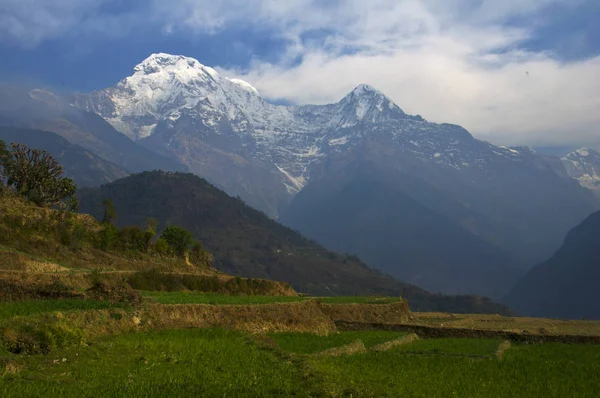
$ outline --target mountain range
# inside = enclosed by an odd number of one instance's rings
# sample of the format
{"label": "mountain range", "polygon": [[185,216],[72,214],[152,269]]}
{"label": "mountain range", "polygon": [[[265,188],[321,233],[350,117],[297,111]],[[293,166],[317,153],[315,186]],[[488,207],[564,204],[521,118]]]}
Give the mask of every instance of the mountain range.
{"label": "mountain range", "polygon": [[[115,128],[142,146],[183,163],[189,170],[272,217],[277,218],[333,249],[343,248],[401,279],[447,292],[455,291],[455,280],[449,280],[435,270],[454,268],[459,262],[472,275],[459,287],[462,293],[496,294],[532,265],[549,257],[560,244],[565,233],[598,207],[597,199],[568,175],[560,158],[538,154],[526,147],[503,148],[476,139],[459,125],[430,123],[420,116],[409,115],[381,92],[368,85],[359,85],[337,103],[325,105],[282,106],[269,103],[247,82],[223,76],[192,58],[161,53],[152,55],[135,67],[133,73],[112,87],[87,94],[73,94],[67,99],[73,106],[102,117]],[[428,228],[441,233],[420,236],[431,241],[418,250],[410,240],[394,239],[395,248],[378,246],[380,255],[375,258],[354,241],[364,236],[359,230],[339,245],[335,244],[339,239],[323,217],[311,217],[312,208],[301,201],[315,202],[310,196],[313,184],[323,185],[340,175],[350,176],[356,172],[410,198],[431,214]],[[445,256],[438,243],[449,240],[443,233],[448,223],[461,232],[450,239],[456,252],[475,247],[474,254]],[[407,231],[423,227],[419,219],[407,219],[403,226]],[[507,275],[501,282],[492,268]],[[412,254],[398,258],[398,251]],[[372,236],[379,241],[384,231]],[[496,253],[495,261],[491,262],[489,253]]]}
{"label": "mountain range", "polygon": [[132,173],[157,169],[177,171],[187,171],[186,167],[176,160],[153,152],[137,144],[116,130],[99,115],[79,109],[71,105],[62,97],[47,90],[37,89],[27,89],[21,86],[7,85],[0,85],[0,125],[52,132],[59,135],[71,143],[86,149],[106,160],[128,173]]}
{"label": "mountain range", "polygon": [[210,183],[331,249],[354,255],[401,280],[444,293],[477,293],[501,298],[532,265],[547,259],[560,245],[566,232],[599,207],[586,181],[592,175],[591,156],[561,159],[536,153],[528,147],[502,147],[476,139],[460,125],[430,123],[418,115],[408,115],[388,97],[369,85],[359,85],[337,103],[322,105],[275,105],[266,100],[248,82],[224,76],[190,57],[155,53],[134,67],[133,74],[113,86],[96,92],[59,95],[39,89],[8,95],[0,104],[0,124],[51,131],[109,162],[125,173],[156,169],[191,172],[207,179]]}
{"label": "mountain range", "polygon": [[399,295],[409,299],[413,310],[509,314],[508,309],[484,297],[469,295],[458,295],[450,296],[430,293],[416,286],[400,282],[367,266],[354,256],[331,252],[293,230],[280,224],[236,198],[231,197],[198,176],[188,173],[172,173],[154,171],[132,175],[97,188],[84,188],[78,194],[82,210],[101,219],[103,212],[101,204],[104,199],[110,199],[114,203],[117,214],[117,223],[122,226],[134,225],[142,226],[150,216],[158,221],[160,230],[169,225],[180,225],[191,231],[215,257],[215,265],[218,269],[234,275],[272,279],[289,282],[298,292],[316,295]]}
{"label": "mountain range", "polygon": [[579,181],[582,186],[591,190],[598,196],[600,197],[600,154],[598,151],[588,148],[582,148],[569,154],[562,158],[563,163],[569,175]]}

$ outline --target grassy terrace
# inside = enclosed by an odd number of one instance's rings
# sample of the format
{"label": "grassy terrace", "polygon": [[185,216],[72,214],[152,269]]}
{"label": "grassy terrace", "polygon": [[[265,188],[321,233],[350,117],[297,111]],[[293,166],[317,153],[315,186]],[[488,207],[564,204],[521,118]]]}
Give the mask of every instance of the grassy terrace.
{"label": "grassy terrace", "polygon": [[[274,296],[233,296],[196,292],[143,292],[143,296],[151,302],[162,304],[180,304],[245,305],[295,302],[316,299],[312,297]],[[127,307],[123,304],[112,304],[108,302],[88,300],[70,299],[60,299],[56,300],[33,300],[13,302],[0,302],[0,321],[9,319],[16,316],[27,316],[45,312],[121,308]],[[317,299],[324,303],[340,304],[351,303],[377,303],[382,304],[395,301],[395,298],[362,297],[322,297]]]}
{"label": "grassy terrace", "polygon": [[299,354],[310,354],[349,344],[357,340],[361,340],[364,344],[366,348],[392,340],[399,338],[407,334],[402,332],[370,331],[350,331],[324,336],[319,336],[308,333],[274,333],[269,336],[276,342],[283,352]]}
{"label": "grassy terrace", "polygon": [[[0,389],[2,397],[60,396],[65,397],[159,397],[190,396],[267,397],[275,396],[320,397],[427,397],[448,396],[471,397],[596,397],[600,388],[600,345],[537,344],[521,345],[514,343],[504,351],[501,359],[496,355],[503,342],[499,340],[445,338],[416,340],[378,352],[374,346],[406,336],[403,332],[373,331],[349,331],[320,336],[309,333],[272,333],[260,336],[244,332],[215,329],[187,329],[142,331],[92,337],[84,344],[69,340],[69,344],[52,346],[46,354],[16,354],[7,350],[11,331],[2,326],[15,325],[13,332],[26,332],[28,317],[47,312],[121,308],[126,306],[88,300],[61,299],[0,302],[0,359]],[[142,292],[147,302],[170,304],[260,304],[294,302],[315,299],[328,303],[393,303],[397,298],[359,297],[298,297],[228,296],[195,292]],[[508,320],[494,316],[457,316],[445,314],[416,314],[431,325],[451,323],[470,325],[480,318],[483,324],[503,324]],[[350,344],[360,339],[368,351],[336,357],[310,355]],[[69,324],[59,324],[60,328],[44,329],[48,338],[59,339],[63,327],[68,328]],[[537,322],[562,322],[571,327],[571,321],[541,320]]]}
{"label": "grassy terrace", "polygon": [[[558,344],[543,344],[528,346],[516,346],[507,351],[503,360],[491,359],[476,359],[465,357],[442,355],[419,355],[403,353],[408,346],[385,352],[360,354],[352,356],[335,358],[322,358],[310,361],[316,372],[325,376],[323,382],[332,395],[346,394],[356,396],[415,396],[420,397],[439,396],[486,397],[596,397],[600,384],[597,375],[600,370],[600,346],[574,346]],[[480,351],[480,341],[466,339],[465,346],[470,353]],[[476,347],[468,348],[469,343]]]}
{"label": "grassy terrace", "polygon": [[458,355],[478,357],[492,357],[495,353],[502,341],[493,339],[470,339],[445,338],[441,339],[420,340],[407,345],[400,346],[395,349],[400,353],[405,354],[421,354],[454,355]]}
{"label": "grassy terrace", "polygon": [[346,304],[350,303],[373,304],[387,304],[399,300],[393,297],[363,297],[359,296],[343,297],[311,297],[289,296],[231,296],[199,292],[181,291],[183,292],[159,292],[143,291],[143,296],[150,299],[154,302],[162,304],[209,304],[216,305],[239,304],[262,304],[277,303],[296,302],[317,299],[323,303],[334,304]]}
{"label": "grassy terrace", "polygon": [[290,296],[232,296],[198,292],[191,292],[187,291],[179,292],[156,292],[144,291],[142,293],[144,297],[149,299],[153,302],[161,304],[202,304],[221,305],[244,304],[258,304],[281,303],[303,301],[305,298]]}
{"label": "grassy terrace", "polygon": [[214,396],[251,397],[290,396],[343,396],[366,397],[376,396],[545,397],[596,397],[600,384],[597,377],[600,371],[600,347],[551,344],[512,346],[500,362],[493,354],[499,342],[488,340],[463,340],[447,339],[419,341],[382,352],[369,352],[339,357],[288,356],[288,353],[310,353],[360,339],[369,347],[399,336],[385,332],[353,332],[324,337],[318,337],[302,334],[273,334],[269,336],[281,347],[282,352],[255,342],[253,336],[245,333],[219,330],[186,329],[127,334],[99,339],[89,346],[79,346],[46,355],[20,356],[0,352],[0,389],[5,397],[51,396],[78,397]]}
{"label": "grassy terrace", "polygon": [[70,397],[129,397],[246,396],[251,391],[251,396],[285,396],[305,390],[307,386],[293,364],[278,359],[275,353],[260,349],[252,343],[247,335],[219,330],[174,330],[156,332],[129,334],[103,339],[89,347],[73,349],[61,353],[57,356],[31,357],[24,363],[14,362],[13,369],[23,368],[18,375],[6,375],[0,379],[0,387],[3,397],[61,396]]}
{"label": "grassy terrace", "polygon": [[0,302],[0,321],[8,320],[16,316],[25,316],[34,315],[39,313],[59,311],[88,310],[115,308],[122,308],[126,305],[114,304],[107,302],[87,300],[69,299],[59,299],[57,300],[33,300],[18,302]]}

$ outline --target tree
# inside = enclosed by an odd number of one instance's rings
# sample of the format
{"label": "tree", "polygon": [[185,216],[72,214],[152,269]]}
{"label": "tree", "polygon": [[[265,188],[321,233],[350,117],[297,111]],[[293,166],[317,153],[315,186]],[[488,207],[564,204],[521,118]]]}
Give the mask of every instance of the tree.
{"label": "tree", "polygon": [[183,228],[176,226],[168,226],[161,235],[161,238],[165,240],[173,253],[179,256],[183,256],[190,247],[194,242],[193,236],[190,232]]}
{"label": "tree", "polygon": [[11,154],[3,140],[0,140],[0,193],[4,192],[5,187],[4,182],[5,184],[5,176],[6,178],[5,168],[11,158]]}
{"label": "tree", "polygon": [[150,250],[152,244],[152,240],[156,234],[156,232],[158,228],[158,222],[156,219],[152,218],[148,218],[146,221],[146,229],[144,234],[146,243],[146,251]]}
{"label": "tree", "polygon": [[62,167],[50,154],[45,151],[29,148],[25,145],[11,143],[12,153],[6,158],[2,160],[7,186],[13,188],[17,193],[39,206],[66,208],[73,211],[78,204],[74,195],[77,187],[71,179],[62,177],[63,171]]}
{"label": "tree", "polygon": [[147,242],[146,238],[145,233],[140,227],[136,226],[127,226],[129,227],[124,227],[119,231],[118,238],[118,244],[121,250],[127,251],[131,251],[144,252],[147,250]]}
{"label": "tree", "polygon": [[110,199],[104,199],[102,202],[103,210],[104,208],[104,213],[102,221],[102,224],[111,224],[117,219],[117,215],[115,207],[113,201]]}

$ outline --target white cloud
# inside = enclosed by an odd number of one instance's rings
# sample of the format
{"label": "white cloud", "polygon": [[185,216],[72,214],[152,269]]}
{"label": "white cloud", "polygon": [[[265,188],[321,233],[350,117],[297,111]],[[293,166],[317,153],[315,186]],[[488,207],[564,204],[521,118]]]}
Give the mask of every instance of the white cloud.
{"label": "white cloud", "polygon": [[[414,1],[392,2],[375,0],[368,3],[353,1],[344,2],[334,20],[325,22],[322,27],[333,27],[337,34],[328,41],[328,52],[321,46],[305,46],[301,48],[294,42],[295,52],[303,55],[302,62],[291,67],[285,63],[271,64],[256,60],[249,69],[242,71],[226,71],[253,83],[265,96],[285,99],[300,103],[324,103],[337,101],[358,83],[367,83],[378,87],[408,112],[420,114],[432,121],[461,124],[481,138],[505,144],[577,144],[600,145],[600,57],[564,65],[551,54],[528,52],[520,49],[519,44],[530,36],[527,27],[506,27],[508,18],[530,16],[549,4],[561,1],[445,1],[443,8],[436,8],[440,1]],[[337,51],[348,46],[361,49],[348,54]],[[455,12],[469,5],[474,5],[468,13]],[[308,30],[321,27],[313,22],[306,25]],[[300,18],[311,20],[309,12]]]}
{"label": "white cloud", "polygon": [[[273,65],[256,58],[247,69],[226,71],[253,83],[264,95],[304,103],[320,103],[337,101],[358,83],[368,83],[381,89],[408,112],[421,114],[432,121],[459,123],[480,137],[503,143],[556,144],[571,143],[600,144],[600,61],[599,57],[564,65],[551,54],[525,51],[520,46],[544,20],[541,13],[547,6],[577,7],[589,0],[284,0],[150,0],[141,7],[124,14],[113,15],[102,10],[103,6],[125,0],[0,0],[0,41],[16,41],[31,46],[45,39],[70,34],[123,35],[138,26],[154,25],[165,34],[208,34],[232,28],[266,29],[290,44]],[[317,36],[317,40],[304,40],[312,32],[328,32],[327,36]],[[515,26],[514,21],[528,21]]]}

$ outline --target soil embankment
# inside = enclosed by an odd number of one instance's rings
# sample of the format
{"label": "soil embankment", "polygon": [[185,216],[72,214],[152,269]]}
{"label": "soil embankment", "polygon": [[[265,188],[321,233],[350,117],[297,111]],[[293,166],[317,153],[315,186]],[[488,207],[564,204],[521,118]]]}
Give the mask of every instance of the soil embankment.
{"label": "soil embankment", "polygon": [[556,343],[579,344],[600,344],[600,336],[582,335],[553,335],[535,334],[524,332],[521,333],[508,331],[441,327],[435,327],[418,325],[402,324],[378,323],[370,323],[339,321],[334,322],[339,330],[347,331],[352,330],[374,330],[397,331],[405,331],[412,332],[423,338],[462,338],[485,339],[501,339],[515,342],[530,343]]}
{"label": "soil embankment", "polygon": [[323,312],[334,322],[353,322],[371,324],[399,324],[408,322],[412,316],[407,301],[400,298],[397,302],[386,304],[321,304]]}

